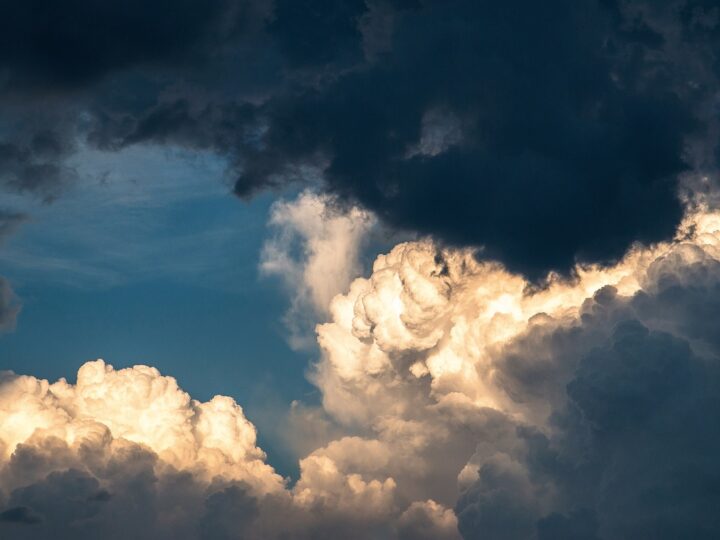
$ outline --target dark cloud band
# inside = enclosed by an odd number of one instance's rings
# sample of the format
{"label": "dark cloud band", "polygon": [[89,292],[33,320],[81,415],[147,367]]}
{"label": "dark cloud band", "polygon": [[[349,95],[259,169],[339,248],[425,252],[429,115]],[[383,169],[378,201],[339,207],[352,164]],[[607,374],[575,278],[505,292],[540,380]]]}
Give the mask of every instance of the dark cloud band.
{"label": "dark cloud band", "polygon": [[[8,188],[51,194],[73,175],[64,163],[76,139],[107,149],[148,142],[211,150],[228,157],[238,195],[308,179],[308,167],[334,195],[369,208],[394,227],[430,235],[449,244],[482,246],[486,256],[500,258],[512,269],[537,277],[549,270],[568,270],[575,260],[608,262],[617,259],[633,241],[653,242],[669,237],[682,215],[677,176],[698,166],[697,155],[705,155],[704,168],[715,166],[708,128],[713,122],[710,97],[716,81],[718,31],[710,4],[699,1],[633,2],[442,2],[428,1],[258,2],[221,0],[206,2],[107,4],[76,0],[69,4],[8,2],[1,33],[6,44],[0,57],[0,88],[9,105],[0,158],[0,177]],[[60,119],[56,110],[35,110],[38,102],[55,104],[67,112]],[[693,144],[710,150],[691,152]],[[26,133],[17,140],[17,125]]]}

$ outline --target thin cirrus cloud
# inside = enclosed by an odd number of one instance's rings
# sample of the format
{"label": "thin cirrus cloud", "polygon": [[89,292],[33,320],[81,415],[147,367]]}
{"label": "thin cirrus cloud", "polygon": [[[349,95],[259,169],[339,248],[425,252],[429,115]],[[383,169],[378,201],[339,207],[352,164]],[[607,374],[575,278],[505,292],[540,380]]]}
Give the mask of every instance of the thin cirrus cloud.
{"label": "thin cirrus cloud", "polygon": [[616,266],[578,266],[574,281],[552,276],[546,288],[529,291],[529,281],[494,262],[477,262],[471,250],[439,247],[429,240],[402,243],[376,259],[370,276],[358,278],[330,302],[328,321],[316,328],[321,357],[309,374],[322,396],[321,408],[299,411],[306,426],[329,421],[334,425],[328,437],[300,459],[300,475],[293,484],[277,475],[257,445],[255,429],[232,399],[218,396],[203,404],[191,398],[174,380],[145,365],[117,370],[99,360],[85,364],[73,385],[6,373],[1,384],[3,527],[20,538],[90,538],[111,533],[139,538],[314,538],[342,535],[354,538],[617,538],[638,536],[712,538],[720,526],[712,510],[718,502],[707,486],[718,472],[714,464],[720,441],[716,419],[720,357],[712,320],[720,288],[720,215],[702,208],[687,214],[674,240],[649,247],[635,246]]}
{"label": "thin cirrus cloud", "polygon": [[0,234],[7,238],[0,253],[0,263],[6,276],[18,284],[29,282],[64,285],[89,290],[160,278],[177,282],[202,281],[205,286],[226,290],[237,289],[240,281],[237,276],[238,267],[248,281],[254,277],[255,267],[246,263],[236,254],[257,249],[248,232],[254,228],[259,230],[269,202],[259,198],[242,213],[227,195],[229,187],[223,184],[223,160],[211,154],[192,154],[178,150],[138,147],[115,153],[101,152],[87,148],[75,158],[74,168],[79,176],[67,195],[47,205],[18,195],[7,199],[22,212],[8,213],[0,222]]}

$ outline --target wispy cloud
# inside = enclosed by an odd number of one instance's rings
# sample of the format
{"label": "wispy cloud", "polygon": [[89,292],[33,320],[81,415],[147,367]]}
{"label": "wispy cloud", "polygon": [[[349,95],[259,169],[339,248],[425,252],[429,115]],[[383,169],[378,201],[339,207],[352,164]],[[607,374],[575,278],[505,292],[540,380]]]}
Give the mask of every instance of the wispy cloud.
{"label": "wispy cloud", "polygon": [[[32,215],[21,230],[16,230],[0,252],[0,268],[16,282],[40,281],[85,288],[114,286],[122,283],[148,279],[168,279],[193,282],[205,286],[236,289],[253,280],[255,266],[249,255],[258,249],[268,204],[266,197],[245,205],[230,196],[224,180],[222,160],[211,155],[144,147],[128,149],[119,153],[105,153],[90,149],[78,156],[75,166],[80,176],[73,194],[49,204],[41,204],[27,197],[15,196],[9,199],[14,208],[21,208],[13,216]],[[258,234],[249,234],[255,228]]]}

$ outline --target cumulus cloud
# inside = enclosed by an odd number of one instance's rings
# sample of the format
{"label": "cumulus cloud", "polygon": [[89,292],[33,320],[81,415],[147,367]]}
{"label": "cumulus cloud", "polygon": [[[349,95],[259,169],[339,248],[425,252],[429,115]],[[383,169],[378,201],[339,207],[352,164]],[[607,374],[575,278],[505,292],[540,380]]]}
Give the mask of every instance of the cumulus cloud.
{"label": "cumulus cloud", "polygon": [[[17,538],[200,538],[314,538],[351,526],[357,528],[350,538],[366,538],[370,530],[392,530],[393,518],[400,514],[394,503],[395,481],[380,471],[384,462],[378,459],[384,450],[379,442],[347,437],[301,460],[301,477],[292,489],[265,461],[265,455],[256,445],[256,430],[233,400],[219,395],[204,404],[190,398],[171,377],[162,376],[155,368],[140,366],[117,370],[99,360],[82,365],[74,385],[62,379],[54,383],[5,371],[0,380],[0,528]],[[432,503],[424,519],[437,521],[437,528],[447,528],[449,511]],[[408,528],[419,510],[398,525]],[[370,467],[382,480],[363,474]]]}
{"label": "cumulus cloud", "polygon": [[720,215],[703,207],[689,212],[673,240],[648,247],[637,245],[614,267],[578,266],[572,281],[552,274],[541,289],[497,263],[478,261],[471,251],[438,246],[428,240],[402,243],[376,259],[371,276],[354,279],[345,293],[332,297],[328,320],[317,328],[321,354],[310,375],[322,394],[322,409],[296,405],[294,418],[302,418],[300,473],[294,484],[278,476],[257,446],[255,429],[231,398],[218,397],[201,404],[177,387],[176,381],[144,365],[117,371],[100,360],[83,365],[74,384],[6,373],[0,385],[1,466],[0,525],[21,538],[93,538],[112,530],[138,538],[315,538],[326,537],[424,539],[486,538],[516,540],[717,537],[716,494],[720,382],[720,347],[715,330],[720,287]]}
{"label": "cumulus cloud", "polygon": [[688,530],[693,537],[710,538],[719,528],[710,507],[718,502],[701,479],[716,476],[712,457],[719,444],[714,417],[719,361],[714,329],[719,273],[720,222],[716,214],[701,211],[685,218],[675,241],[647,248],[638,246],[614,267],[581,266],[572,281],[550,275],[546,288],[537,290],[496,263],[478,263],[470,251],[441,249],[427,242],[401,244],[376,260],[372,276],[354,281],[348,294],[333,299],[333,320],[317,329],[324,356],[315,368],[314,380],[322,391],[324,409],[349,430],[365,430],[387,450],[385,470],[392,471],[398,497],[434,499],[457,510],[460,533],[466,538],[555,538],[682,537]]}
{"label": "cumulus cloud", "polygon": [[327,317],[329,303],[335,295],[345,291],[351,280],[361,273],[360,259],[361,249],[375,223],[373,215],[357,207],[341,208],[329,196],[305,191],[292,201],[277,201],[271,208],[269,223],[276,233],[263,245],[260,264],[261,274],[279,277],[292,296],[290,308],[284,319],[291,333],[290,343],[298,348],[307,345],[307,341],[312,339],[311,331],[316,321]]}
{"label": "cumulus cloud", "polygon": [[189,470],[207,480],[219,476],[249,483],[260,493],[271,492],[282,485],[282,481],[264,461],[264,453],[255,446],[255,428],[246,420],[240,407],[230,398],[217,396],[207,403],[198,403],[178,387],[174,379],[163,376],[155,369],[143,365],[117,371],[102,361],[86,363],[78,372],[76,385],[72,385],[62,379],[52,384],[32,377],[5,373],[2,380],[3,458],[10,461],[17,446],[32,440],[68,448],[69,453],[84,448],[111,456],[114,443],[154,453],[165,463],[179,470]]}

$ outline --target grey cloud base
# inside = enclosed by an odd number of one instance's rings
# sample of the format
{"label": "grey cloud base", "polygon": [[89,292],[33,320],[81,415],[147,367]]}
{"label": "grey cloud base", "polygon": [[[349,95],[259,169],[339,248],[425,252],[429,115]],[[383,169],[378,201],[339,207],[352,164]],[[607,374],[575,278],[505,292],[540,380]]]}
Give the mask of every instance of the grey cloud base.
{"label": "grey cloud base", "polygon": [[[664,333],[651,332],[636,321],[620,322],[608,344],[583,358],[575,378],[568,384],[568,405],[557,413],[554,436],[519,429],[526,454],[515,461],[484,464],[479,471],[480,481],[463,494],[456,508],[462,534],[467,538],[588,538],[715,538],[720,528],[714,509],[719,502],[716,488],[720,471],[711,457],[719,448],[716,413],[720,391],[717,368],[694,356],[687,342]],[[543,507],[554,507],[556,511],[543,515]]]}

